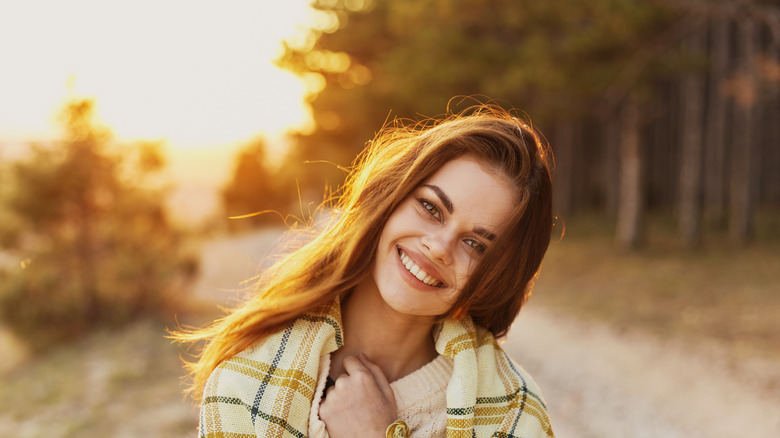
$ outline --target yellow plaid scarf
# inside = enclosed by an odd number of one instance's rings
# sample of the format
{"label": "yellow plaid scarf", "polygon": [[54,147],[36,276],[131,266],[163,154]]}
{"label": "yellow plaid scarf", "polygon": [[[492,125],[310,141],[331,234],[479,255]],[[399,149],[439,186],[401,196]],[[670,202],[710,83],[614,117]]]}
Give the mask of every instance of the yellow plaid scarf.
{"label": "yellow plaid scarf", "polygon": [[[333,305],[300,317],[285,329],[220,364],[211,375],[204,390],[200,421],[200,436],[208,438],[278,437],[306,437],[309,415],[317,381],[320,357],[336,350],[343,345],[340,306],[337,300]],[[550,422],[538,388],[531,378],[505,354],[489,331],[475,325],[468,317],[462,320],[447,319],[441,324],[436,339],[436,348],[439,353],[453,360],[454,368],[447,390],[447,437],[479,438],[496,437],[553,437]]]}

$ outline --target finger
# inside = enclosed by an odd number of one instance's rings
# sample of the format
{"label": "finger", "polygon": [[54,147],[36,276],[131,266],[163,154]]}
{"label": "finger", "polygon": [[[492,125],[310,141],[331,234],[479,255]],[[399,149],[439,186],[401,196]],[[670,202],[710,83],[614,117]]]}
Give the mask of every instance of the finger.
{"label": "finger", "polygon": [[377,385],[386,397],[394,401],[394,393],[386,376],[381,368],[369,360],[365,354],[361,353],[358,358],[361,362],[368,370],[372,375]]}
{"label": "finger", "polygon": [[365,354],[361,353],[358,357],[362,365],[370,371],[378,384],[385,385],[389,386],[389,382],[386,377],[384,373],[380,367],[369,360]]}
{"label": "finger", "polygon": [[371,373],[368,369],[358,357],[350,355],[343,360],[342,365],[346,373],[351,376],[355,374],[364,373]]}

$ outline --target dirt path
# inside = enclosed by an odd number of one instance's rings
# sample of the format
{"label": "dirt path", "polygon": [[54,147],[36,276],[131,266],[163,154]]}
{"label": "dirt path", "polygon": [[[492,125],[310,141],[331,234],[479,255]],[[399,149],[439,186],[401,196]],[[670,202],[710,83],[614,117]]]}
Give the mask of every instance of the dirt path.
{"label": "dirt path", "polygon": [[775,364],[755,359],[733,362],[715,345],[688,345],[680,341],[663,341],[641,334],[622,334],[603,326],[587,324],[557,315],[530,305],[513,326],[504,348],[529,371],[541,386],[548,404],[557,436],[590,438],[625,437],[780,437],[780,371]]}
{"label": "dirt path", "polygon": [[195,286],[193,294],[197,299],[213,303],[219,306],[231,305],[236,303],[249,288],[244,282],[258,273],[261,266],[282,234],[282,229],[269,229],[247,234],[222,238],[205,243],[201,250],[201,262],[199,279]]}

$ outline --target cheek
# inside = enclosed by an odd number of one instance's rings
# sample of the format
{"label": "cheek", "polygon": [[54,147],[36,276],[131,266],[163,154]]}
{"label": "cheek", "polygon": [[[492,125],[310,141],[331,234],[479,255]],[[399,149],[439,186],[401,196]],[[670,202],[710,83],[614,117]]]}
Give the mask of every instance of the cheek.
{"label": "cheek", "polygon": [[457,290],[453,290],[445,294],[443,294],[443,300],[447,302],[449,306],[450,305],[452,304],[458,299],[462,292],[462,287]]}
{"label": "cheek", "polygon": [[459,286],[459,290],[462,290],[468,280],[473,273],[477,266],[478,262],[473,258],[466,254],[462,258],[462,260],[459,260],[457,274]]}
{"label": "cheek", "polygon": [[408,202],[404,202],[389,216],[383,228],[380,238],[381,241],[387,241],[391,239],[406,227],[408,227],[413,218],[412,213],[408,207]]}

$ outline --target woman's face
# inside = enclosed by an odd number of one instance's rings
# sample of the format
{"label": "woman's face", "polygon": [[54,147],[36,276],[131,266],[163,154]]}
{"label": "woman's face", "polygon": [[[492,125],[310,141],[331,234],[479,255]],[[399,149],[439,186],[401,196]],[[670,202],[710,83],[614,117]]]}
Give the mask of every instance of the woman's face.
{"label": "woman's face", "polygon": [[447,312],[464,286],[470,274],[484,252],[502,230],[502,226],[512,210],[516,196],[513,189],[503,177],[487,170],[473,158],[463,157],[450,161],[411,193],[390,216],[381,234],[373,270],[373,279],[384,302],[399,313],[417,316],[437,316]]}

